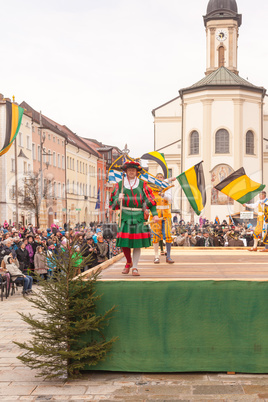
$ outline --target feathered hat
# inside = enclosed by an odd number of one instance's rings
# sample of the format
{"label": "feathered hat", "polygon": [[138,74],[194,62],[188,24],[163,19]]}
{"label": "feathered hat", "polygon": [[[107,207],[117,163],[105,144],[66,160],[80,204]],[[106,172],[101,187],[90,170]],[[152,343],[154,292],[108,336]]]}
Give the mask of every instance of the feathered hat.
{"label": "feathered hat", "polygon": [[139,162],[133,161],[126,161],[122,166],[122,170],[125,171],[129,168],[134,168],[138,170],[136,171],[141,171],[142,169],[141,164],[140,166]]}

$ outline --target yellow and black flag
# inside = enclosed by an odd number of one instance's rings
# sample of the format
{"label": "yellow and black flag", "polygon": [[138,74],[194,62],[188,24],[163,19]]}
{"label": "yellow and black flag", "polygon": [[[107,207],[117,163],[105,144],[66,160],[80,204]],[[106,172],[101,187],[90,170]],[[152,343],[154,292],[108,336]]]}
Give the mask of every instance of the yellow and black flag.
{"label": "yellow and black flag", "polygon": [[181,186],[190,204],[198,216],[205,206],[206,202],[206,198],[205,181],[202,162],[201,162],[196,165],[192,167],[178,176],[177,179]]}
{"label": "yellow and black flag", "polygon": [[165,159],[164,154],[155,151],[144,154],[140,159],[151,160],[158,163],[162,168],[165,180],[167,177],[168,179],[168,168]]}
{"label": "yellow and black flag", "polygon": [[214,188],[220,191],[229,197],[233,199],[241,204],[247,203],[265,188],[265,185],[252,181],[246,174],[243,167],[236,171],[231,174],[217,185]]}
{"label": "yellow and black flag", "polygon": [[21,123],[24,110],[24,109],[15,104],[8,101],[6,101],[6,132],[4,144],[0,152],[0,156],[4,155],[10,148],[18,133],[20,128]]}

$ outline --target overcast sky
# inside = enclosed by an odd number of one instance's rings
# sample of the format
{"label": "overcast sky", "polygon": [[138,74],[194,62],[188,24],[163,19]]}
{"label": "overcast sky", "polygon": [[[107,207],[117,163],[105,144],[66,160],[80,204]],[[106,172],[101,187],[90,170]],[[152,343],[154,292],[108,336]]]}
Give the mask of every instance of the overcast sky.
{"label": "overcast sky", "polygon": [[[153,150],[153,118],[150,110],[178,96],[178,89],[191,85],[203,77],[205,70],[206,38],[202,15],[206,14],[208,0],[21,0],[1,1],[1,36],[0,91],[6,97],[16,96],[16,101],[20,103],[24,100],[34,108],[61,124],[65,124],[80,136],[97,139],[103,143],[115,145],[122,149],[126,142],[131,151],[130,156],[137,157]],[[243,15],[240,29],[238,63],[239,74],[254,84],[268,88],[268,48],[266,35],[268,11],[268,0],[237,0],[239,12]]]}

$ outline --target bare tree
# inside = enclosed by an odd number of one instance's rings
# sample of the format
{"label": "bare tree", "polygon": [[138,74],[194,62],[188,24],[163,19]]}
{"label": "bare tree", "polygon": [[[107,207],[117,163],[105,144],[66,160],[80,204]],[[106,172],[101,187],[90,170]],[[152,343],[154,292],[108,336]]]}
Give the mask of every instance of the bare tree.
{"label": "bare tree", "polygon": [[52,192],[47,181],[44,182],[42,194],[41,196],[40,174],[36,173],[30,173],[29,175],[23,178],[23,182],[22,186],[18,188],[18,198],[20,207],[35,214],[36,222],[37,227],[39,227],[40,216],[40,212],[42,199],[53,202],[52,196]]}

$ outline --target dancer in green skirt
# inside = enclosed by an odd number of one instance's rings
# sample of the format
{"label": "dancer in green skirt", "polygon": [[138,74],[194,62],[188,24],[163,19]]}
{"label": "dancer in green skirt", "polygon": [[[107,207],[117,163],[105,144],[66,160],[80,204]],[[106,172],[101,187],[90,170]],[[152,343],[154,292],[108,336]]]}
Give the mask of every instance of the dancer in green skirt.
{"label": "dancer in green skirt", "polygon": [[[118,230],[116,245],[122,248],[127,261],[126,265],[122,273],[127,275],[132,267],[132,276],[140,276],[137,268],[142,246],[143,247],[149,247],[151,244],[151,240],[150,231],[148,225],[144,225],[145,221],[144,216],[144,204],[149,208],[152,213],[155,223],[159,220],[156,208],[156,202],[152,191],[145,182],[141,181],[137,176],[138,172],[142,169],[139,163],[134,161],[126,161],[122,167],[123,171],[126,172],[126,177],[116,185],[111,195],[110,206],[113,210],[120,209],[120,203],[121,205],[121,223]],[[133,248],[133,259],[131,256],[131,248]]]}

